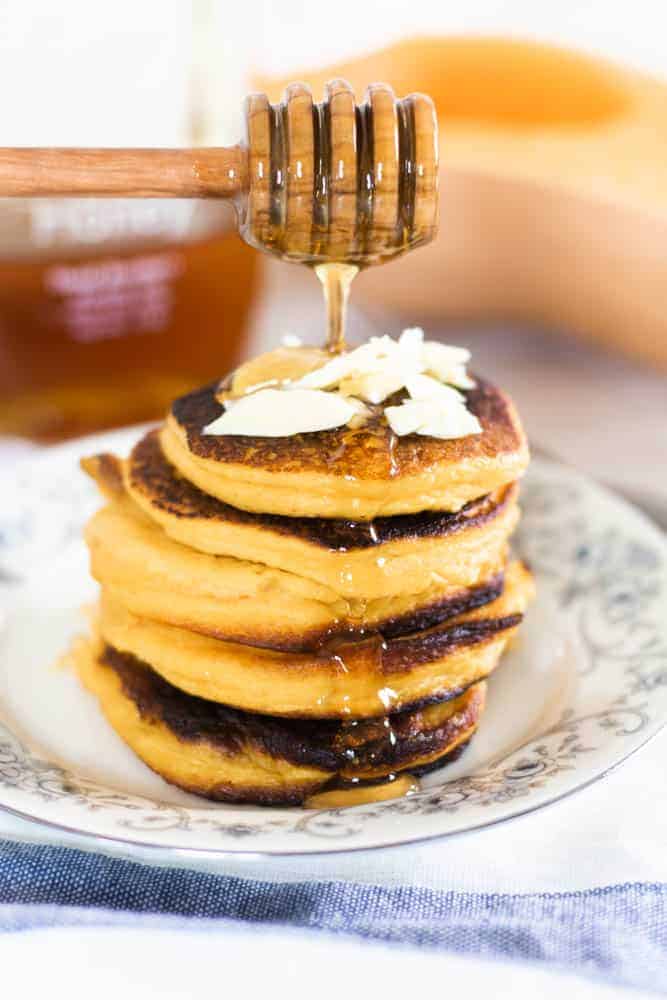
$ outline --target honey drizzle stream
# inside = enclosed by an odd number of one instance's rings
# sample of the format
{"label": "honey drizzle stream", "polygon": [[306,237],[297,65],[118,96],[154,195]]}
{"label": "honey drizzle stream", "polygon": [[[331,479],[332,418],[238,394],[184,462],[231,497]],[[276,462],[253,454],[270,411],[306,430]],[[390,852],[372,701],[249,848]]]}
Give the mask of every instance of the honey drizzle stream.
{"label": "honey drizzle stream", "polygon": [[[333,115],[329,101],[310,105],[306,89],[296,84],[289,88],[283,103],[271,106],[261,94],[250,99],[246,118],[247,144],[250,154],[250,189],[236,200],[240,234],[250,245],[285,259],[313,267],[324,291],[327,314],[327,348],[332,355],[345,351],[345,316],[351,281],[360,269],[388,260],[433,239],[437,228],[437,156],[424,158],[429,130],[422,106],[419,126],[415,118],[415,101],[427,99],[413,96],[394,103],[393,113],[385,104],[373,107],[373,98],[368,96],[362,105],[351,106],[344,100]],[[388,185],[383,171],[383,145],[376,149],[376,125],[380,132],[393,127],[398,156],[397,176]],[[438,132],[433,122],[431,139],[435,144]],[[418,196],[419,177],[427,184]],[[396,166],[390,161],[389,178]]]}
{"label": "honey drizzle stream", "polygon": [[314,794],[306,799],[304,803],[304,809],[315,809],[343,808],[400,798],[413,794],[420,790],[419,780],[410,774],[403,774],[396,776],[392,776],[381,783],[370,785],[353,785],[346,787],[340,787]]}
{"label": "honey drizzle stream", "polygon": [[342,353],[346,348],[345,333],[346,313],[351,284],[359,269],[356,265],[343,263],[326,263],[314,266],[314,270],[323,288],[327,315],[327,348],[330,353],[335,354]]}
{"label": "honey drizzle stream", "polygon": [[[301,263],[313,269],[323,289],[327,319],[327,350],[334,356],[346,350],[346,313],[352,280],[361,269],[390,259],[434,238],[437,222],[437,204],[427,222],[422,214],[417,225],[415,206],[418,172],[422,169],[417,157],[417,138],[413,99],[409,98],[397,104],[396,135],[400,163],[397,192],[382,183],[383,164],[375,155],[373,108],[369,99],[354,109],[353,165],[339,129],[332,140],[331,109],[328,102],[312,106],[312,187],[306,191],[300,183],[303,166],[294,150],[308,149],[307,136],[310,126],[305,114],[301,119],[295,104],[270,107],[266,120],[266,134],[262,133],[257,148],[262,148],[262,162],[255,165],[259,182],[246,203],[239,205],[240,233],[248,243],[283,259]],[[308,798],[304,807],[314,809],[337,808],[398,798],[419,791],[419,780],[412,775],[391,773],[373,783],[349,775],[359,761],[353,743],[346,751],[347,776],[333,786]],[[392,749],[397,739],[390,716],[398,696],[388,685],[378,690],[378,714],[385,713],[383,741]],[[358,609],[364,655],[381,673],[384,639],[377,633],[368,635],[363,626],[364,608]],[[345,661],[345,640],[332,640],[323,646],[319,655],[334,662],[343,674],[351,669]],[[400,471],[395,453],[397,437],[392,433],[387,443],[388,476],[393,477]],[[362,431],[370,442],[385,447],[385,428],[366,425]],[[330,456],[333,462],[359,430],[352,428],[344,436],[338,451]],[[387,211],[396,197],[396,212]],[[303,94],[297,94],[296,101],[302,108]],[[358,723],[348,720],[344,725],[351,729]],[[344,704],[339,707],[343,715],[350,709]]]}

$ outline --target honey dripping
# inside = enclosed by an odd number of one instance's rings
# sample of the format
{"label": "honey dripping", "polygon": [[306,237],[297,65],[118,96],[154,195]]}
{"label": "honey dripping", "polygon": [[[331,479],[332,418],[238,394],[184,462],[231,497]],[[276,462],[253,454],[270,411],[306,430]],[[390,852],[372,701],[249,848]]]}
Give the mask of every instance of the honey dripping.
{"label": "honey dripping", "polygon": [[[308,799],[304,807],[315,809],[344,807],[396,798],[411,794],[420,789],[418,781],[413,775],[393,772],[376,773],[391,761],[398,739],[390,712],[398,706],[398,696],[390,686],[384,685],[376,691],[377,713],[370,718],[350,719],[350,695],[341,692],[319,698],[317,704],[323,713],[336,712],[343,717],[337,739],[341,763],[340,773],[332,785]],[[349,677],[355,672],[381,674],[386,641],[379,631],[364,629],[361,616],[357,625],[348,634],[331,636],[318,650],[318,656],[335,665],[338,673]]]}
{"label": "honey dripping", "polygon": [[[382,675],[384,654],[387,648],[386,639],[375,629],[364,628],[362,619],[361,618],[343,633],[337,632],[325,639],[319,647],[316,654],[318,658],[334,666],[337,675],[350,676],[367,674],[378,677]],[[341,694],[335,689],[317,699],[317,706],[325,716],[332,715],[348,716],[352,713],[349,707],[350,694]],[[397,695],[389,686],[382,686],[375,693],[377,700],[375,716],[380,717],[385,715],[393,709],[397,701]],[[349,726],[357,725],[356,721],[350,721]]]}
{"label": "honey dripping", "polygon": [[313,267],[322,285],[327,309],[327,347],[334,354],[345,349],[345,312],[352,279],[363,268],[383,262],[431,241],[437,232],[438,198],[438,153],[437,120],[432,100],[418,93],[398,101],[389,85],[371,84],[358,107],[350,86],[342,79],[327,83],[323,102],[315,105],[309,88],[299,83],[288,86],[282,102],[271,106],[265,94],[250,95],[246,103],[246,144],[248,156],[248,191],[237,203],[240,234],[250,245],[284,259]]}
{"label": "honey dripping", "polygon": [[419,780],[410,773],[396,775],[390,775],[383,782],[375,784],[356,784],[342,785],[313,795],[307,798],[304,803],[304,808],[314,810],[338,808],[343,808],[400,798],[414,794],[420,790]]}
{"label": "honey dripping", "polygon": [[346,319],[347,307],[352,281],[360,269],[354,264],[334,263],[328,263],[315,265],[314,270],[322,286],[324,296],[327,320],[327,348],[329,352],[335,354],[343,352],[346,346]]}
{"label": "honey dripping", "polygon": [[[322,287],[327,315],[327,350],[334,355],[346,350],[346,312],[352,281],[362,268],[384,262],[432,240],[437,230],[438,190],[438,156],[437,121],[431,100],[420,94],[397,101],[390,87],[379,84],[369,87],[359,108],[349,85],[338,79],[327,84],[324,102],[314,105],[309,89],[300,83],[287,87],[282,104],[271,105],[265,95],[251,95],[246,104],[249,191],[238,205],[239,231],[248,244],[286,260],[312,267]],[[340,732],[344,765],[336,786],[307,799],[306,808],[334,808],[400,797],[418,791],[418,781],[410,774],[372,774],[389,758],[397,740],[389,713],[397,706],[397,695],[388,685],[377,690],[377,716],[373,719],[343,722]],[[357,669],[381,676],[385,640],[379,633],[363,628],[363,602],[359,605],[354,637],[330,637],[317,654],[336,665],[336,671],[347,676]],[[388,464],[387,475],[396,476],[395,437],[388,429],[379,407],[361,428],[349,427],[329,461],[343,463],[362,433],[366,462]],[[318,708],[350,716],[349,695],[333,694],[319,697]],[[363,726],[366,741],[373,736],[363,754],[355,749],[355,730]],[[354,657],[347,654],[354,642]]]}
{"label": "honey dripping", "polygon": [[[313,268],[322,287],[326,311],[326,346],[332,355],[346,350],[346,311],[352,280],[363,269],[389,260],[433,240],[438,230],[438,148],[437,119],[431,98],[418,93],[399,100],[386,84],[371,84],[358,107],[350,86],[342,79],[327,83],[322,103],[314,104],[310,89],[301,83],[288,86],[281,103],[271,104],[265,94],[252,94],[246,101],[247,188],[236,204],[240,234],[249,245],[285,260]],[[371,417],[360,418],[361,427],[349,427],[327,457],[331,465],[341,465],[347,478],[353,477],[360,462],[391,478],[399,473],[395,435],[389,430],[381,407],[370,407]],[[363,455],[359,454],[357,433],[363,435]]]}

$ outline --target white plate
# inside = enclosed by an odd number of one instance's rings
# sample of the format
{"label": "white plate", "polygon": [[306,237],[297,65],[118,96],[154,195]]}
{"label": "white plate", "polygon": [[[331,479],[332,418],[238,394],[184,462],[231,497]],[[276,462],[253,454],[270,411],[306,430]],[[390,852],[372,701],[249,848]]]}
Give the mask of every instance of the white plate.
{"label": "white plate", "polygon": [[55,448],[20,469],[19,476],[0,485],[0,585],[4,614],[0,636],[0,808],[84,834],[152,847],[216,852],[305,853],[376,847],[457,833],[505,820],[550,803],[603,776],[652,737],[667,719],[667,563],[664,537],[641,513],[568,468],[536,459],[523,488],[524,517],[516,546],[537,574],[538,594],[518,639],[490,683],[488,707],[479,733],[458,762],[424,779],[422,792],[405,799],[347,809],[312,811],[212,804],[170,787],[140,762],[107,725],[93,697],[83,692],[72,674],[58,666],[58,659],[83,624],[81,609],[96,592],[88,576],[80,528],[99,501],[93,487],[76,467],[79,456],[101,450],[125,451],[137,436],[137,430],[112,433]]}

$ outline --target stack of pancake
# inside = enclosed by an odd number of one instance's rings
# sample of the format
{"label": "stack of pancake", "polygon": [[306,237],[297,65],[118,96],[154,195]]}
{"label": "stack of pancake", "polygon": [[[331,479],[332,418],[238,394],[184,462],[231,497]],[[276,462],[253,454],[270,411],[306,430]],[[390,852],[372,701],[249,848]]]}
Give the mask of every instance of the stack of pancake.
{"label": "stack of pancake", "polygon": [[518,520],[517,483],[528,462],[525,438],[512,404],[501,392],[479,379],[465,399],[484,432],[456,440],[394,435],[379,410],[360,426],[275,438],[206,434],[203,429],[224,412],[217,384],[178,399],[162,427],[147,434],[124,461],[106,453],[83,461],[109,501],[86,526],[92,573],[102,586],[95,636],[77,662],[81,680],[96,695],[109,722],[142,759],[169,782],[214,800],[295,805],[331,788],[358,788],[424,772],[454,759],[476,731],[485,705],[486,682],[520,622],[532,589],[530,573],[508,555],[508,540]]}

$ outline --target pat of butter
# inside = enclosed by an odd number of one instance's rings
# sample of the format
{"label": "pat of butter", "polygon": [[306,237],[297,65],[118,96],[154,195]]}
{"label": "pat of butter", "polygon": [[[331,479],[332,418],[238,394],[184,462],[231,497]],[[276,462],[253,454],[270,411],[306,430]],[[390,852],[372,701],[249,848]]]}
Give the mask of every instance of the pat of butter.
{"label": "pat of butter", "polygon": [[215,435],[242,435],[268,437],[282,437],[331,429],[347,424],[360,411],[356,401],[347,399],[340,394],[306,389],[295,389],[288,391],[268,388],[262,389],[234,401],[232,406],[203,429],[203,433]]}
{"label": "pat of butter", "polygon": [[376,373],[359,376],[351,376],[341,381],[339,385],[339,390],[343,395],[356,397],[372,404],[379,405],[390,396],[403,388],[405,379],[399,374],[377,372]]}
{"label": "pat of butter", "polygon": [[413,433],[443,439],[454,439],[482,433],[483,429],[476,416],[460,403],[453,405],[447,404],[443,405],[434,398],[425,400],[407,400],[397,406],[385,408],[385,416],[391,428],[398,437]]}
{"label": "pat of butter", "polygon": [[439,401],[441,405],[448,405],[452,406],[465,404],[465,399],[460,391],[427,375],[419,374],[405,378],[405,386],[412,400],[427,400],[434,399]]}
{"label": "pat of butter", "polygon": [[379,387],[385,380],[395,386],[387,394],[396,391],[404,386],[406,376],[424,370],[421,357],[423,334],[421,330],[405,330],[397,342],[387,336],[373,337],[367,342],[354,350],[337,356],[321,367],[306,374],[295,384],[300,387],[309,388],[330,389],[352,381],[357,387],[355,394],[369,402],[376,402],[370,395],[376,395]]}
{"label": "pat of butter", "polygon": [[474,434],[482,433],[482,428],[476,416],[469,411],[465,404],[465,398],[459,390],[443,383],[429,375],[415,374],[405,379],[405,386],[411,398],[397,406],[385,408],[385,416],[392,430],[399,436],[412,433],[444,439],[454,439]]}
{"label": "pat of butter", "polygon": [[429,375],[433,375],[442,382],[463,389],[473,388],[475,383],[466,373],[465,367],[470,359],[470,352],[466,349],[428,341],[423,344],[422,355],[424,369]]}
{"label": "pat of butter", "polygon": [[346,395],[353,395],[372,404],[379,404],[394,393],[407,386],[411,378],[424,374],[443,384],[463,389],[474,388],[474,381],[467,375],[465,367],[470,358],[470,353],[467,349],[424,340],[422,328],[407,328],[396,341],[387,336],[373,337],[365,344],[354,350],[338,356],[306,374],[294,384],[300,388],[331,389],[338,387]]}
{"label": "pat of butter", "polygon": [[405,329],[397,341],[388,336],[374,337],[356,349],[331,357],[318,350],[289,345],[244,365],[234,377],[231,397],[224,400],[225,412],[204,429],[204,433],[274,437],[327,430],[346,425],[357,426],[369,415],[365,402],[377,407],[399,392],[408,396],[399,405],[385,407],[384,414],[393,431],[399,436],[414,433],[446,439],[482,433],[478,419],[466,408],[466,399],[460,390],[472,388],[475,384],[465,371],[471,353],[466,349],[424,340],[423,330],[416,327]]}
{"label": "pat of butter", "polygon": [[415,433],[434,416],[434,407],[425,401],[406,401],[398,405],[385,408],[385,416],[392,430],[399,436],[404,436],[411,433]]}

